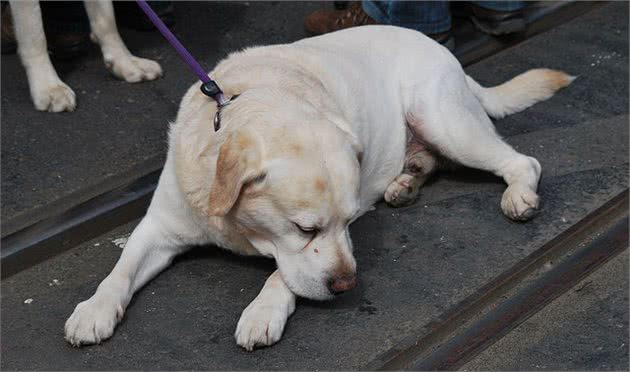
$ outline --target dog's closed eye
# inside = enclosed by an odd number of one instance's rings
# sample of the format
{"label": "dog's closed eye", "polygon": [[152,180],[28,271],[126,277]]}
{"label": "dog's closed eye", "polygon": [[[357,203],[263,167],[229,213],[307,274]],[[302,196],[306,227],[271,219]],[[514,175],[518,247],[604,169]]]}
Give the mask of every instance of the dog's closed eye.
{"label": "dog's closed eye", "polygon": [[295,226],[302,232],[309,235],[314,234],[315,234],[320,230],[316,227],[310,226],[303,226],[297,223],[294,223]]}
{"label": "dog's closed eye", "polygon": [[265,174],[267,173],[263,173],[248,181],[249,184],[253,184],[260,183],[264,181],[267,175]]}

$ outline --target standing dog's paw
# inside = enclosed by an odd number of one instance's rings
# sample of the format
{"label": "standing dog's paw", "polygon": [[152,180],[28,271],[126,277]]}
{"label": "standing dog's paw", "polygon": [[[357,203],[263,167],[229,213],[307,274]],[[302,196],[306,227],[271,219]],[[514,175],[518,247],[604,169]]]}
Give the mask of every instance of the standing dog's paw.
{"label": "standing dog's paw", "polygon": [[96,299],[93,297],[88,300],[78,304],[74,311],[65,324],[65,339],[74,346],[97,344],[106,339],[112,336],[115,326],[122,318],[124,312],[122,306],[108,299]]}
{"label": "standing dog's paw", "polygon": [[257,298],[244,310],[238,323],[235,335],[237,344],[250,352],[257,346],[269,346],[280,340],[287,320],[294,310],[294,305],[288,305],[285,303],[274,303],[272,299],[263,299]]}
{"label": "standing dog's paw", "polygon": [[136,57],[132,55],[125,55],[116,58],[110,57],[105,58],[106,67],[117,77],[127,82],[134,83],[144,81],[154,80],[162,76],[162,68],[157,62],[147,59]]}
{"label": "standing dog's paw", "polygon": [[526,221],[530,219],[534,216],[539,205],[539,198],[537,194],[527,186],[519,184],[514,184],[509,186],[505,191],[502,198],[501,205],[504,214],[509,218],[515,221]]}
{"label": "standing dog's paw", "polygon": [[76,98],[75,94],[71,88],[61,81],[59,80],[46,85],[43,81],[36,81],[31,90],[35,108],[40,111],[56,112],[73,111],[76,107]]}

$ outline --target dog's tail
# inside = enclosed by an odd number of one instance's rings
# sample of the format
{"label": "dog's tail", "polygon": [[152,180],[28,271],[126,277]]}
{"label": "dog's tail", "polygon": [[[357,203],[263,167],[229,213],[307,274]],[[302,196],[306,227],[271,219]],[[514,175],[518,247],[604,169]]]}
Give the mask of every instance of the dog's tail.
{"label": "dog's tail", "polygon": [[538,102],[543,101],[551,97],[556,91],[569,85],[576,78],[561,71],[549,69],[532,69],[500,85],[489,88],[485,88],[480,85],[470,77],[466,76],[468,86],[490,116],[494,118],[501,118],[506,116],[523,110],[533,105]]}

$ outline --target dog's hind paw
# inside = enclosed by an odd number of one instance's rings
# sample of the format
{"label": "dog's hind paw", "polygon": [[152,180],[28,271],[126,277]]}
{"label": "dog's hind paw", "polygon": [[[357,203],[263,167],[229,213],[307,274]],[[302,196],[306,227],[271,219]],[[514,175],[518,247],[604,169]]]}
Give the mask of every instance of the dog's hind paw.
{"label": "dog's hind paw", "polygon": [[398,176],[387,188],[384,194],[384,198],[387,204],[393,207],[403,207],[414,203],[418,196],[420,188],[420,184],[414,176],[403,173]]}

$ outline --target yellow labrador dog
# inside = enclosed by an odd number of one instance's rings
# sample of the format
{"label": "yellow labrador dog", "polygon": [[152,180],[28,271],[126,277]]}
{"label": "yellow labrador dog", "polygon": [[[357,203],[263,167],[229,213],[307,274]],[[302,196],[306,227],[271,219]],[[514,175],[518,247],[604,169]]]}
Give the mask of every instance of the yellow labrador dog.
{"label": "yellow labrador dog", "polygon": [[196,83],[183,98],[175,124],[171,127],[168,157],[148,213],[132,234],[116,266],[90,299],[79,304],[65,324],[65,338],[74,345],[98,343],[112,335],[134,293],[190,246],[212,244],[240,253],[274,257],[278,267],[243,313],[234,332],[237,344],[248,350],[277,342],[295,306],[296,295],[323,301],[356,286],[356,267],[348,225],[384,197],[392,205],[406,204],[415,197],[420,186],[435,169],[435,155],[444,156],[466,166],[487,170],[503,178],[507,184],[501,203],[504,213],[513,220],[527,220],[538,206],[537,186],[542,169],[537,160],[517,152],[498,136],[488,115],[501,118],[552,96],[555,91],[569,84],[573,78],[559,71],[542,69],[529,71],[498,87],[484,89],[469,77],[449,51],[421,33],[390,26],[363,26],[283,45],[257,47],[230,55],[211,73],[228,95],[241,95],[220,111],[222,127],[216,134],[212,127],[217,105],[200,92]]}
{"label": "yellow labrador dog", "polygon": [[[53,112],[72,111],[76,108],[76,94],[58,76],[49,58],[39,2],[32,0],[12,0],[10,4],[18,47],[18,52],[27,75],[32,100],[37,110]],[[157,62],[137,57],[131,54],[123,42],[117,30],[112,2],[104,0],[93,0],[84,2],[90,23],[92,40],[100,44],[105,65],[116,77],[131,83],[156,79],[162,75],[161,67]]]}

